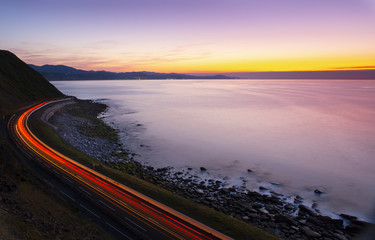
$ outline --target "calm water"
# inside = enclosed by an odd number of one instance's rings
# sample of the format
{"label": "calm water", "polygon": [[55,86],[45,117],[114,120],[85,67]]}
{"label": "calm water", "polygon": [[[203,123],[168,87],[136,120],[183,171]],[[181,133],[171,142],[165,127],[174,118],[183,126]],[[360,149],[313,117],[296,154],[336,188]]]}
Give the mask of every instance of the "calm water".
{"label": "calm water", "polygon": [[[137,159],[157,167],[172,166],[177,170],[184,170],[191,166],[198,174],[200,166],[207,167],[209,177],[218,178],[228,177],[227,184],[241,183],[242,179],[247,180],[246,187],[251,190],[264,186],[291,196],[299,194],[307,200],[303,203],[308,205],[317,200],[319,209],[330,215],[344,213],[354,214],[374,223],[375,184],[375,81],[363,80],[330,81],[318,80],[154,80],[143,81],[75,81],[53,82],[62,92],[84,99],[99,99],[111,107],[105,115],[106,121],[111,122],[121,130],[121,136],[127,147],[140,155]],[[312,192],[317,188],[326,192],[319,197]],[[247,169],[254,170],[249,175]],[[272,185],[272,181],[281,185]]]}

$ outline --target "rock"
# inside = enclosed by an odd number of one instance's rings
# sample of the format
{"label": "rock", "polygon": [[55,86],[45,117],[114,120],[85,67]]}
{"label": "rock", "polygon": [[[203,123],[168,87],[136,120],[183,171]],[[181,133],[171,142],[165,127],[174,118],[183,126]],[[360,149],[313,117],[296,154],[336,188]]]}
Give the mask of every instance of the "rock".
{"label": "rock", "polygon": [[274,191],[270,191],[270,193],[275,195],[278,196],[282,196],[282,194],[278,192]]}
{"label": "rock", "polygon": [[321,234],[310,229],[311,228],[306,227],[302,227],[301,229],[304,234],[308,237],[314,238],[318,238],[321,237]]}
{"label": "rock", "polygon": [[213,197],[206,197],[206,200],[211,201],[211,202],[217,200]]}
{"label": "rock", "polygon": [[259,209],[263,207],[263,205],[258,203],[254,203],[253,205],[252,203],[252,207],[256,209]]}
{"label": "rock", "polygon": [[294,218],[293,216],[287,214],[283,215],[284,214],[279,214],[275,216],[275,220],[279,222],[282,222],[297,226],[298,224],[298,223]]}
{"label": "rock", "polygon": [[203,167],[200,167],[200,169],[203,173],[203,171],[207,171],[207,169]]}
{"label": "rock", "polygon": [[340,214],[341,217],[350,221],[358,220],[357,219],[357,217],[346,214]]}
{"label": "rock", "polygon": [[260,211],[258,212],[265,214],[269,214],[269,213],[265,208],[261,208],[257,210]]}
{"label": "rock", "polygon": [[254,172],[250,169],[247,169],[248,174],[249,173],[250,173]]}
{"label": "rock", "polygon": [[299,210],[299,214],[301,213],[303,215],[310,214],[310,215],[312,214],[312,210],[307,207],[303,205],[300,205],[298,206]]}
{"label": "rock", "polygon": [[342,240],[348,240],[348,238],[342,234],[335,233],[334,235],[335,239]]}
{"label": "rock", "polygon": [[298,195],[294,198],[300,201],[302,201],[304,199],[300,196]]}
{"label": "rock", "polygon": [[220,191],[221,192],[225,194],[227,194],[231,192],[230,189],[226,188],[221,188]]}
{"label": "rock", "polygon": [[243,215],[242,220],[247,221],[249,220],[249,217],[248,216],[244,216]]}
{"label": "rock", "polygon": [[286,204],[284,207],[285,209],[289,211],[289,210],[293,210],[294,208],[295,207],[291,204]]}
{"label": "rock", "polygon": [[196,189],[195,191],[200,194],[204,194],[204,191],[201,189]]}
{"label": "rock", "polygon": [[186,168],[190,171],[193,169],[190,167]]}
{"label": "rock", "polygon": [[363,221],[355,220],[354,220],[345,228],[347,232],[348,233],[354,235],[364,231],[364,230],[369,228],[371,225],[372,224]]}
{"label": "rock", "polygon": [[314,192],[315,193],[319,195],[323,193],[324,193],[324,192],[318,189],[315,189]]}
{"label": "rock", "polygon": [[261,186],[260,185],[259,190],[268,190],[268,188]]}

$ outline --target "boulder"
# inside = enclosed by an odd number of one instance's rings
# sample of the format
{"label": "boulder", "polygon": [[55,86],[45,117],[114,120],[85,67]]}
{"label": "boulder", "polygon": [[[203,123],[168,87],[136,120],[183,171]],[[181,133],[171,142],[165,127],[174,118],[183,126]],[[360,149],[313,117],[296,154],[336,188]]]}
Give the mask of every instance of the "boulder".
{"label": "boulder", "polygon": [[307,237],[312,238],[317,238],[321,237],[321,234],[310,229],[311,228],[306,227],[302,227],[301,229],[302,231]]}

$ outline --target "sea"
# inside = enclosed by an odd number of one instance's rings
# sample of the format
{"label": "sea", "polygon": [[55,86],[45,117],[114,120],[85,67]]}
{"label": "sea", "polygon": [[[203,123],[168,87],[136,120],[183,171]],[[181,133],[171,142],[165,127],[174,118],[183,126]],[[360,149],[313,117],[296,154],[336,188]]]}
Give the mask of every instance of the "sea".
{"label": "sea", "polygon": [[[310,206],[314,203],[324,215],[335,217],[342,213],[353,215],[363,220],[375,223],[375,80],[271,80],[239,79],[237,80],[109,80],[87,81],[51,81],[55,86],[65,94],[75,96],[81,99],[90,99],[107,104],[109,108],[101,116],[105,121],[119,130],[121,140],[129,151],[136,154],[135,159],[145,164],[155,167],[172,167],[176,171],[189,171],[203,178],[221,179],[226,186],[245,184],[246,189],[259,191],[267,195],[271,191],[281,193],[291,201],[296,194],[304,198],[303,204]],[[316,188],[323,193],[319,194],[315,193]],[[208,170],[202,172],[201,166]]]}

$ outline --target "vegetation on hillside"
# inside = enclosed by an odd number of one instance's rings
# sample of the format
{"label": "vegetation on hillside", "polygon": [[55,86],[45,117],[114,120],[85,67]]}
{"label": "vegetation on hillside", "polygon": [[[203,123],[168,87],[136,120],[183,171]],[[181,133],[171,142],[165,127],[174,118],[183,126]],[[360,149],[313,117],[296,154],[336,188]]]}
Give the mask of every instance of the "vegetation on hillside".
{"label": "vegetation on hillside", "polygon": [[0,114],[7,114],[11,113],[21,106],[28,105],[33,102],[39,100],[57,98],[65,96],[51,84],[39,73],[31,68],[24,62],[11,52],[4,50],[0,50]]}
{"label": "vegetation on hillside", "polygon": [[43,100],[63,97],[64,95],[60,92],[41,75],[9,51],[0,50],[0,239],[40,240],[45,239],[112,239],[91,223],[80,216],[78,210],[59,195],[45,182],[38,177],[23,161],[23,157],[18,152],[8,141],[6,134],[6,120],[5,116],[17,112],[21,108]]}
{"label": "vegetation on hillside", "polygon": [[78,210],[69,203],[53,190],[46,182],[35,175],[32,170],[28,168],[23,164],[21,156],[15,151],[11,145],[2,139],[0,139],[0,159],[2,162],[0,169],[0,239],[6,239],[10,240],[15,239],[35,240],[50,239],[101,239],[112,239],[93,224],[80,217]]}

